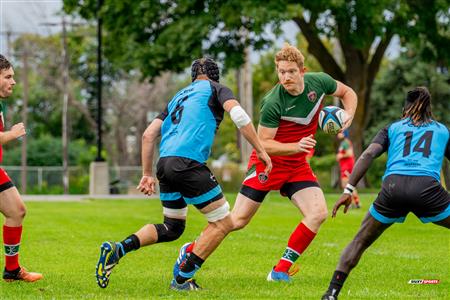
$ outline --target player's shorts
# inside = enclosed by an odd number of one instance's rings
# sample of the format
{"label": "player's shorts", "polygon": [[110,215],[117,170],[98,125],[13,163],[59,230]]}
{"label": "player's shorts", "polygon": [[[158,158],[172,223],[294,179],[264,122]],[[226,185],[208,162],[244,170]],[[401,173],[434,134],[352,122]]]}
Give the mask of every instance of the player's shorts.
{"label": "player's shorts", "polygon": [[12,181],[6,172],[3,168],[0,168],[0,192],[2,192],[12,187],[14,187],[14,185],[12,182]]}
{"label": "player's shorts", "polygon": [[157,177],[159,181],[160,193],[160,198],[164,207],[172,209],[180,209],[185,208],[188,204],[192,204],[199,209],[203,208],[209,204],[222,198],[223,196],[221,188],[213,174],[205,164],[187,158],[179,157],[163,157],[158,161],[157,168]]}
{"label": "player's shorts", "polygon": [[353,169],[353,166],[349,166],[343,167],[341,165],[340,170],[340,175],[341,179],[348,179]]}
{"label": "player's shorts", "polygon": [[289,197],[289,199],[298,191],[310,187],[320,187],[316,177],[306,160],[281,164],[274,160],[272,170],[266,177],[264,173],[265,165],[254,156],[252,155],[249,162],[247,175],[243,182],[240,193],[257,202],[262,202],[267,194],[272,190],[280,190],[280,195]]}
{"label": "player's shorts", "polygon": [[383,181],[381,190],[369,210],[372,216],[381,223],[389,224],[394,223],[403,223],[408,213],[412,212],[424,223],[441,221],[450,215],[450,195],[435,178],[428,176],[389,175]]}

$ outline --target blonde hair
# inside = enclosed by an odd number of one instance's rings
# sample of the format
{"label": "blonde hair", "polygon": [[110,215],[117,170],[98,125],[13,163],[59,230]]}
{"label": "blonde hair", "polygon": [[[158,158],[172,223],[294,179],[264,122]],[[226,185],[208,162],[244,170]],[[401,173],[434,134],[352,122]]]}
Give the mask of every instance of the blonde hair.
{"label": "blonde hair", "polygon": [[278,62],[281,61],[289,61],[297,63],[297,64],[299,68],[303,68],[304,64],[304,57],[301,52],[300,50],[286,42],[280,51],[276,53],[275,58],[275,62],[276,66],[278,66]]}
{"label": "blonde hair", "polygon": [[417,126],[431,122],[433,117],[431,109],[431,95],[426,87],[418,87],[408,92],[403,110],[402,119],[410,118],[413,124]]}

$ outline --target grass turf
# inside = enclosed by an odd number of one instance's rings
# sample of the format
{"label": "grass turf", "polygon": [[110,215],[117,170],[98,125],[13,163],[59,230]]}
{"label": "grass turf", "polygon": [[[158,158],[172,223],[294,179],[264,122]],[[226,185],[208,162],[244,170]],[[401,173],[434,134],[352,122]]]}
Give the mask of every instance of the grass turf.
{"label": "grass turf", "polygon": [[[168,289],[173,263],[182,244],[195,238],[206,224],[204,217],[191,206],[184,235],[176,242],[153,245],[127,255],[113,271],[109,287],[101,290],[95,282],[94,273],[101,242],[105,240],[121,240],[147,223],[161,222],[161,210],[160,201],[150,200],[145,201],[135,200],[125,201],[100,200],[79,202],[27,202],[28,212],[24,225],[24,235],[21,247],[21,263],[30,270],[42,272],[45,280],[32,284],[20,282],[0,283],[0,299],[185,299],[188,294],[175,292]],[[362,195],[363,209],[351,210],[347,215],[339,214],[337,218],[327,220],[315,240],[299,260],[300,272],[294,276],[291,284],[267,282],[265,277],[281,255],[291,232],[301,219],[298,210],[287,200],[274,193],[269,195],[251,223],[241,231],[230,234],[197,274],[197,282],[205,289],[201,291],[188,293],[191,299],[318,299],[326,289],[341,252],[357,232],[359,225],[375,195]],[[447,229],[432,225],[423,225],[414,215],[409,215],[405,223],[391,226],[365,254],[358,265],[350,275],[340,295],[340,299],[401,299],[408,298],[431,299],[444,299],[448,296],[450,268],[449,255],[449,235]],[[407,283],[409,279],[440,279],[440,285],[411,285]],[[337,198],[338,194],[327,194],[329,208]],[[234,199],[234,195],[228,195],[228,199]]]}

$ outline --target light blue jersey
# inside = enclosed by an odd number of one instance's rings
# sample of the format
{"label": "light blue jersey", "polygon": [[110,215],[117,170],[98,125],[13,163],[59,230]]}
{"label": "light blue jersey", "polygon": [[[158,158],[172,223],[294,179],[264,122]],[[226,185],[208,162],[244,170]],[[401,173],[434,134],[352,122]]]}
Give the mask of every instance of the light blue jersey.
{"label": "light blue jersey", "polygon": [[226,100],[235,99],[230,89],[218,83],[207,80],[197,80],[177,93],[168,104],[165,111],[158,116],[163,122],[161,129],[160,157],[164,157],[175,156],[188,158],[203,163],[208,159],[216,132],[224,114],[223,104]]}
{"label": "light blue jersey", "polygon": [[380,131],[373,141],[382,145],[388,152],[388,158],[385,172],[383,179],[392,174],[415,176],[431,176],[440,182],[440,171],[442,166],[444,155],[448,155],[449,143],[449,131],[447,127],[440,123],[435,121],[421,126],[414,126],[409,119],[405,119],[393,123]]}

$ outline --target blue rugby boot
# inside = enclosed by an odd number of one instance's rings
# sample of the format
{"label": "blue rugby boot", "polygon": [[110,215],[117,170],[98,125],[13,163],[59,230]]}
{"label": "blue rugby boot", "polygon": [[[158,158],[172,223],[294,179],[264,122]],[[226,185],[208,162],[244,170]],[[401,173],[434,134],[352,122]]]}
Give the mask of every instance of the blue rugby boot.
{"label": "blue rugby boot", "polygon": [[192,243],[193,242],[189,242],[187,243],[186,243],[181,247],[179,251],[179,255],[173,267],[173,275],[175,279],[178,275],[182,264],[186,259],[186,250]]}
{"label": "blue rugby boot", "polygon": [[194,279],[190,279],[185,282],[181,284],[177,283],[175,279],[173,279],[170,285],[170,289],[180,291],[187,291],[200,290],[201,288],[195,281]]}
{"label": "blue rugby boot", "polygon": [[100,248],[100,257],[97,264],[96,269],[96,280],[98,285],[102,288],[106,288],[109,283],[109,278],[113,268],[118,264],[119,260],[119,256],[118,252],[119,250],[117,244],[114,242],[104,242]]}
{"label": "blue rugby boot", "polygon": [[297,273],[298,273],[299,269],[300,269],[297,263],[293,263],[288,272],[278,272],[274,270],[274,267],[269,273],[267,277],[267,281],[290,282],[291,280],[291,278],[289,278]]}

